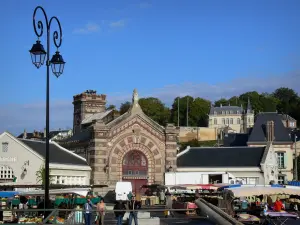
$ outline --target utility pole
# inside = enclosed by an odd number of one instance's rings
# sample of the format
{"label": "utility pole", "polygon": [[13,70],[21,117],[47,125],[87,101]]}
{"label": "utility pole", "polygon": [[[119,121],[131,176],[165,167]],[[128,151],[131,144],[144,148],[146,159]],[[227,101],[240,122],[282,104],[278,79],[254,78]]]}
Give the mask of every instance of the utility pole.
{"label": "utility pole", "polygon": [[294,180],[297,181],[298,179],[298,167],[297,169],[298,165],[297,167],[298,162],[297,157],[297,136],[295,133],[294,140],[294,148],[295,152],[294,167]]}
{"label": "utility pole", "polygon": [[179,128],[180,125],[180,97],[178,97],[178,121],[177,122]]}
{"label": "utility pole", "polygon": [[187,113],[186,111],[187,115],[186,113],[187,117],[186,120],[187,118],[186,124],[187,122],[186,126],[188,127],[188,115],[189,117],[188,112],[188,105],[189,107],[188,102],[189,104],[188,99],[188,95],[187,98]]}

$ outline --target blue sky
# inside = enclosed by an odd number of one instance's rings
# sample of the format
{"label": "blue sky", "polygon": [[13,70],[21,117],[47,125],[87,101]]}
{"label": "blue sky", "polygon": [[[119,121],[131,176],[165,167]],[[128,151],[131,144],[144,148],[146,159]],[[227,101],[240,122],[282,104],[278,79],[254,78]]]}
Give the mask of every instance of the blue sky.
{"label": "blue sky", "polygon": [[[176,96],[189,94],[213,100],[252,90],[269,91],[281,86],[287,86],[299,90],[300,34],[300,1],[287,0],[283,1],[274,0],[230,1],[201,1],[197,0],[181,1],[168,0],[150,1],[127,0],[113,1],[57,1],[21,1],[12,0],[1,2],[0,12],[1,34],[0,38],[1,48],[1,73],[0,132],[6,130],[17,133],[25,129],[43,129],[44,124],[45,78],[45,67],[38,70],[32,65],[28,51],[36,40],[32,22],[33,9],[38,5],[44,6],[49,18],[54,15],[59,18],[63,28],[63,42],[60,50],[66,62],[65,73],[58,79],[51,77],[51,122],[52,128],[72,126],[72,96],[90,88],[108,95],[109,103],[116,104],[129,100],[133,89],[137,88],[141,96],[157,96],[169,105]],[[51,55],[55,51],[52,44]],[[41,41],[45,46],[45,37]],[[37,18],[42,18],[40,13]]]}

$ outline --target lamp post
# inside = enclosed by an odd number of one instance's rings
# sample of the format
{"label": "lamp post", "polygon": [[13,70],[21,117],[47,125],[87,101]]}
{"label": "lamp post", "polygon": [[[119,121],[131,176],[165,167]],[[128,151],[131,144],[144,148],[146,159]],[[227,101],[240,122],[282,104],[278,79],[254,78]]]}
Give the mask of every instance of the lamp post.
{"label": "lamp post", "polygon": [[[37,36],[38,40],[33,45],[30,51],[32,62],[38,69],[43,65],[46,57],[46,143],[45,166],[45,182],[44,186],[45,194],[45,209],[49,208],[49,154],[49,99],[50,65],[54,75],[58,78],[63,72],[65,63],[63,59],[58,50],[61,45],[62,41],[62,31],[60,23],[57,17],[53,16],[49,21],[45,11],[41,6],[37,6],[34,11],[33,16],[33,23],[34,31]],[[50,61],[50,28],[53,21],[56,21],[58,25],[59,33],[56,29],[53,33],[53,41],[56,48],[56,52]],[[40,38],[42,36],[44,31],[44,27],[46,31],[46,42],[47,46],[46,51],[41,43]],[[40,20],[36,21],[36,14],[38,10],[42,11],[44,18],[45,22],[44,23]],[[49,214],[46,211],[45,214]]]}

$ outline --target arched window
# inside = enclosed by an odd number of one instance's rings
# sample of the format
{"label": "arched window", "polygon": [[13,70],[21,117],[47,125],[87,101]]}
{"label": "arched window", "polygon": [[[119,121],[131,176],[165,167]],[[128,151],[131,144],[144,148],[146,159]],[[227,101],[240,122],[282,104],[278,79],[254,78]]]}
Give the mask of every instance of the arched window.
{"label": "arched window", "polygon": [[14,174],[12,168],[11,168],[8,166],[4,165],[0,165],[0,181],[3,180],[1,181],[6,180],[13,180],[14,178]]}
{"label": "arched window", "polygon": [[148,164],[146,156],[141,152],[139,151],[134,150],[127,153],[124,157],[122,165],[122,170],[123,176],[147,176],[148,170]]}

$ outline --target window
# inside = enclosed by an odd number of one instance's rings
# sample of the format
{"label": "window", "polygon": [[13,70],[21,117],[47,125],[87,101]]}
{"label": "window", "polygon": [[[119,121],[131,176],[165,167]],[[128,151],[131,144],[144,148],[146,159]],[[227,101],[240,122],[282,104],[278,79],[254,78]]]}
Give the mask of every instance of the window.
{"label": "window", "polygon": [[237,111],[237,114],[240,114],[240,111]]}
{"label": "window", "polygon": [[222,118],[222,124],[225,124],[225,120],[226,119]]}
{"label": "window", "polygon": [[259,178],[257,177],[237,177],[236,179],[236,183],[239,183],[253,185],[257,185],[259,182]]}
{"label": "window", "polygon": [[14,176],[14,174],[12,168],[11,168],[8,166],[0,166],[0,180],[5,180],[10,179],[8,180],[13,180]]}
{"label": "window", "polygon": [[233,111],[230,111],[230,114],[233,114]]}
{"label": "window", "polygon": [[285,182],[285,176],[280,176],[279,174],[278,179],[278,184],[284,184]]}
{"label": "window", "polygon": [[285,163],[284,162],[285,160],[284,155],[285,157],[285,153],[281,152],[277,152],[277,158],[278,168],[280,169],[285,168]]}
{"label": "window", "polygon": [[226,119],[226,124],[229,124],[229,118]]}
{"label": "window", "polygon": [[295,122],[290,122],[290,127],[295,127]]}
{"label": "window", "polygon": [[214,111],[214,114],[217,115],[217,111]]}
{"label": "window", "polygon": [[237,119],[237,124],[240,124],[240,118]]}
{"label": "window", "polygon": [[7,152],[8,150],[8,142],[2,142],[2,152]]}
{"label": "window", "polygon": [[61,178],[62,177],[58,176],[57,177],[56,183],[59,184],[60,184],[60,180]]}
{"label": "window", "polygon": [[229,111],[226,111],[226,114],[229,114]]}
{"label": "window", "polygon": [[230,124],[233,124],[233,118],[230,118]]}
{"label": "window", "polygon": [[223,112],[222,110],[222,114],[225,114],[224,110]]}
{"label": "window", "polygon": [[217,124],[217,119],[215,117],[214,122],[214,124]]}
{"label": "window", "polygon": [[248,120],[249,124],[251,120],[250,119],[249,117]]}

